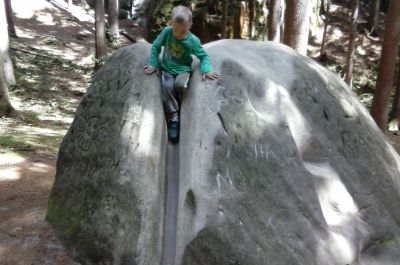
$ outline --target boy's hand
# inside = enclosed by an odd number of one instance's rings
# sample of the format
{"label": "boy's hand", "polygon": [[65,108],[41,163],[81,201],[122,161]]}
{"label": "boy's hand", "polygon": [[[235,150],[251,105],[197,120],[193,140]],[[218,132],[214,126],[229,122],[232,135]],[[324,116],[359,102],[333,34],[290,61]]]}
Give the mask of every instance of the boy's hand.
{"label": "boy's hand", "polygon": [[213,80],[217,79],[219,77],[219,73],[215,72],[210,72],[203,74],[203,80],[205,80],[207,78]]}
{"label": "boy's hand", "polygon": [[157,71],[157,69],[150,66],[144,66],[145,72],[146,74],[150,75]]}

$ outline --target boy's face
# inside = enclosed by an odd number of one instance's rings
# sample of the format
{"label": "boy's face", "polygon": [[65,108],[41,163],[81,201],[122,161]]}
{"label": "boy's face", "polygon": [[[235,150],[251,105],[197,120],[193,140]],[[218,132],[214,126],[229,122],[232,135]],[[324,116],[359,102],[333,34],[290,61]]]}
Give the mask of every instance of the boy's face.
{"label": "boy's face", "polygon": [[172,22],[172,28],[174,37],[179,40],[185,38],[191,26],[191,23],[187,22]]}

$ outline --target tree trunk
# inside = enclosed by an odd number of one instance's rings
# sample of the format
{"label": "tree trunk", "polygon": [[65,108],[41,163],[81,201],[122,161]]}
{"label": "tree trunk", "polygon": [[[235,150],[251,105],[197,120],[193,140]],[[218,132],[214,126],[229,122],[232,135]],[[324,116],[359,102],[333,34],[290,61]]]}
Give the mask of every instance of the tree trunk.
{"label": "tree trunk", "polygon": [[8,85],[13,85],[16,83],[14,73],[13,65],[11,59],[9,55],[9,38],[7,24],[6,15],[5,2],[0,0],[1,3],[0,10],[0,55],[2,59],[4,64],[3,67],[3,72],[5,75],[6,80]]}
{"label": "tree trunk", "polygon": [[199,15],[193,18],[193,26],[191,30],[193,32],[199,37],[202,42],[203,43],[207,43],[211,41],[212,39],[210,35],[210,30],[209,32],[208,26],[206,22],[205,14],[204,13],[200,13]]}
{"label": "tree trunk", "polygon": [[397,74],[397,78],[395,92],[394,99],[393,103],[392,108],[389,115],[389,123],[390,123],[394,122],[397,128],[397,130],[399,130],[400,120],[400,62],[398,63]]}
{"label": "tree trunk", "polygon": [[225,39],[227,35],[227,30],[228,12],[228,1],[226,0],[222,0],[222,15],[221,32],[221,39]]}
{"label": "tree trunk", "polygon": [[8,29],[9,35],[12,36],[16,37],[17,36],[15,28],[13,16],[13,12],[11,2],[11,0],[5,0],[6,16],[7,17]]}
{"label": "tree trunk", "polygon": [[389,4],[387,20],[382,48],[382,55],[380,61],[377,80],[374,97],[371,110],[371,114],[378,126],[382,131],[386,132],[386,129],[388,117],[388,106],[391,90],[393,85],[394,75],[396,64],[396,56],[398,53],[400,38],[400,1],[396,0],[391,0]]}
{"label": "tree trunk", "polygon": [[324,28],[323,36],[321,44],[320,54],[320,58],[322,58],[324,55],[324,51],[326,40],[327,33],[327,29],[329,24],[330,16],[330,0],[327,0],[326,6],[324,6],[325,11]]}
{"label": "tree trunk", "polygon": [[368,20],[368,25],[367,25],[370,32],[370,34],[373,34],[375,32],[378,18],[379,14],[380,2],[380,0],[372,0],[371,4],[370,9]]}
{"label": "tree trunk", "polygon": [[114,38],[118,38],[119,36],[119,27],[118,20],[119,4],[119,0],[108,0],[108,22],[110,26],[111,30],[111,33]]}
{"label": "tree trunk", "polygon": [[270,0],[268,8],[269,9],[268,20],[267,22],[268,26],[267,25],[268,33],[268,39],[269,41],[280,42],[280,20],[281,4],[281,0]]}
{"label": "tree trunk", "polygon": [[107,52],[106,48],[105,37],[105,23],[104,0],[96,0],[95,5],[95,36],[96,54],[96,58],[95,69],[99,69],[101,65],[101,60],[105,57]]}
{"label": "tree trunk", "polygon": [[241,6],[239,6],[239,8],[234,12],[233,25],[233,38],[236,39],[241,39]]}
{"label": "tree trunk", "polygon": [[309,23],[310,9],[308,0],[287,0],[287,4],[286,8],[285,17],[284,44],[288,45],[301,54],[305,55],[307,54],[307,50],[309,31]]}
{"label": "tree trunk", "polygon": [[[8,53],[8,33],[6,16],[5,3],[0,0],[0,116],[7,115],[14,111],[9,98],[8,89],[8,85],[9,83],[6,74],[7,72],[6,67],[8,63],[11,63]],[[7,58],[4,56],[7,55]]]}
{"label": "tree trunk", "polygon": [[251,39],[252,37],[253,26],[254,14],[254,0],[248,0],[248,16],[249,20],[248,27],[248,39]]}
{"label": "tree trunk", "polygon": [[14,112],[16,112],[15,111],[11,104],[8,91],[8,86],[4,73],[4,64],[3,60],[0,54],[0,117],[4,116],[8,116]]}
{"label": "tree trunk", "polygon": [[354,63],[354,59],[356,42],[357,32],[357,24],[359,9],[359,4],[360,0],[353,0],[352,5],[352,12],[350,24],[350,30],[348,48],[348,52],[346,62],[345,81],[350,87],[352,84],[353,73]]}
{"label": "tree trunk", "polygon": [[72,0],[68,0],[68,8],[71,9],[73,5],[73,1]]}

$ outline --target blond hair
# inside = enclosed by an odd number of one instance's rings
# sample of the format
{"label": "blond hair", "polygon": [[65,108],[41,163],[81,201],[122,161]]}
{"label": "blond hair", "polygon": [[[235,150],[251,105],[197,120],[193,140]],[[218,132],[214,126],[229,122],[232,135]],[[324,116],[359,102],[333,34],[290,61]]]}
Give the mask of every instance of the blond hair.
{"label": "blond hair", "polygon": [[181,23],[183,22],[192,23],[192,13],[188,7],[184,6],[176,6],[172,9],[171,20],[173,22]]}

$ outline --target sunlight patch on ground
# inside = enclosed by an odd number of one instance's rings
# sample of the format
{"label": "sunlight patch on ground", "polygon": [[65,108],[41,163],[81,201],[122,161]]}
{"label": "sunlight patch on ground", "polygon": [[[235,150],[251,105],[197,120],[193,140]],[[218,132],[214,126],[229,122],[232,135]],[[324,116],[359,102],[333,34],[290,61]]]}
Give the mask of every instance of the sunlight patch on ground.
{"label": "sunlight patch on ground", "polygon": [[59,7],[71,13],[75,18],[79,19],[79,21],[89,22],[94,23],[94,10],[92,10],[92,9],[88,11],[81,8],[81,7],[74,5],[73,6],[69,8],[68,5],[68,3],[62,0],[51,0],[50,2]]}
{"label": "sunlight patch on ground", "polygon": [[22,163],[26,161],[26,159],[21,156],[17,153],[13,152],[8,152],[6,153],[0,153],[0,168],[6,166],[10,166]]}
{"label": "sunlight patch on ground", "polygon": [[33,162],[32,165],[33,167],[42,168],[48,169],[51,168],[49,165],[43,163],[37,162]]}
{"label": "sunlight patch on ground", "polygon": [[335,29],[337,28],[333,29],[332,33],[333,37],[334,35],[336,39],[338,39],[344,36],[343,35],[343,34],[341,30],[339,29]]}
{"label": "sunlight patch on ground", "polygon": [[23,133],[31,135],[52,136],[61,136],[65,135],[66,131],[67,130],[55,130],[51,129],[34,127],[28,126],[19,126],[19,127],[12,130],[21,133]]}
{"label": "sunlight patch on ground", "polygon": [[72,117],[68,117],[61,115],[57,112],[52,110],[49,106],[39,105],[41,104],[38,104],[25,108],[25,111],[33,112],[33,113],[37,114],[37,118],[38,120],[47,121],[55,121],[65,123],[71,123],[73,118]]}
{"label": "sunlight patch on ground", "polygon": [[44,9],[54,9],[52,5],[46,1],[44,0],[13,0],[11,1],[12,7],[14,12],[17,17],[25,19],[29,19],[33,17],[36,13]]}
{"label": "sunlight patch on ground", "polygon": [[367,52],[363,47],[359,46],[357,46],[356,51],[357,49],[357,53],[363,56],[367,54]]}
{"label": "sunlight patch on ground", "polygon": [[3,181],[12,181],[20,179],[21,176],[20,175],[18,168],[14,168],[10,167],[2,168],[0,166],[0,182]]}
{"label": "sunlight patch on ground", "polygon": [[35,33],[33,31],[26,29],[21,29],[17,26],[15,26],[16,33],[18,37],[26,39],[34,39],[35,37]]}
{"label": "sunlight patch on ground", "polygon": [[30,171],[38,173],[45,173],[50,172],[48,171],[52,169],[52,167],[46,164],[38,162],[33,162],[29,168],[29,172]]}
{"label": "sunlight patch on ground", "polygon": [[39,114],[38,117],[39,120],[46,121],[60,122],[65,123],[71,124],[73,120],[73,117],[68,117],[56,114],[50,115],[43,114]]}
{"label": "sunlight patch on ground", "polygon": [[52,15],[47,13],[40,13],[37,18],[37,21],[43,23],[41,24],[52,26],[50,25],[54,25],[57,23],[55,23]]}

